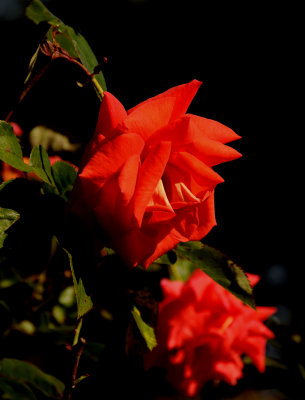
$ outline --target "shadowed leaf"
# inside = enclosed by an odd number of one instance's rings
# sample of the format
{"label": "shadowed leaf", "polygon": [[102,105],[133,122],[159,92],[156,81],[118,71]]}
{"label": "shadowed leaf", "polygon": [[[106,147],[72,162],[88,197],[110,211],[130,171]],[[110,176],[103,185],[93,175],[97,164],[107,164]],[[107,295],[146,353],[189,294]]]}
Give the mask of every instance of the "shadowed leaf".
{"label": "shadowed leaf", "polygon": [[26,172],[32,172],[32,168],[24,162],[21,147],[14,133],[11,125],[4,121],[0,121],[0,159],[8,164],[13,167],[21,171]]}
{"label": "shadowed leaf", "polygon": [[72,190],[77,174],[76,169],[70,164],[62,161],[58,161],[53,164],[51,168],[53,177],[57,188],[60,193],[64,196],[65,196]]}
{"label": "shadowed leaf", "polygon": [[51,185],[55,185],[54,178],[53,180],[51,169],[51,164],[47,153],[45,149],[40,145],[41,146],[37,146],[33,147],[30,157],[30,162],[29,160],[30,165],[32,168],[33,172],[45,182],[51,184]]}
{"label": "shadowed leaf", "polygon": [[37,24],[41,23],[42,22],[47,22],[52,25],[59,25],[60,21],[57,17],[50,12],[43,4],[41,1],[33,0],[31,4],[27,7],[26,12],[27,17]]}
{"label": "shadowed leaf", "polygon": [[[38,24],[42,22],[46,22],[51,26],[46,35],[46,37],[48,44],[48,50],[52,54],[56,53],[57,58],[61,52],[63,56],[71,61],[74,60],[80,62],[89,75],[94,73],[94,77],[93,82],[95,87],[101,96],[101,92],[107,90],[104,77],[101,71],[96,72],[96,68],[99,64],[91,48],[85,38],[71,27],[65,24],[58,18],[48,10],[46,6],[39,0],[33,0],[26,9],[26,16],[35,23]],[[99,86],[103,90],[99,91]]]}
{"label": "shadowed leaf", "polygon": [[51,171],[51,164],[46,150],[41,146],[34,146],[30,156],[29,164],[25,163],[23,159],[22,149],[13,131],[12,126],[4,121],[0,121],[0,159],[18,170],[29,173],[33,173],[43,180],[45,182],[51,185],[56,186]]}
{"label": "shadowed leaf", "polygon": [[171,265],[176,269],[178,275],[185,281],[196,268],[199,268],[219,284],[246,304],[255,309],[254,299],[252,293],[252,288],[246,275],[242,269],[225,255],[218,250],[213,248],[198,241],[189,241],[191,242],[181,243],[173,250],[177,257],[177,261],[174,260],[171,262],[168,254],[163,256],[155,262]]}
{"label": "shadowed leaf", "polygon": [[[9,379],[18,381],[21,384],[35,388],[49,398],[56,399],[61,399],[64,389],[64,384],[60,380],[55,377],[51,375],[47,374],[40,369],[34,365],[30,363],[15,359],[5,358],[0,361],[0,375],[4,376]],[[28,399],[32,399],[29,396]]]}
{"label": "shadowed leaf", "polygon": [[91,310],[93,306],[93,303],[91,298],[88,294],[87,296],[86,290],[84,286],[82,278],[76,276],[74,268],[71,254],[65,249],[64,249],[67,254],[69,258],[70,266],[72,274],[73,282],[75,291],[77,306],[77,318],[79,319]]}
{"label": "shadowed leaf", "polygon": [[4,241],[7,236],[6,230],[12,226],[20,217],[19,213],[13,210],[0,207],[0,248],[4,247],[3,246]]}
{"label": "shadowed leaf", "polygon": [[34,394],[28,385],[17,380],[5,377],[0,377],[0,396],[2,391],[5,396],[6,397],[1,397],[2,398],[14,400],[14,399],[23,400],[37,400],[36,396]]}
{"label": "shadowed leaf", "polygon": [[157,341],[155,335],[154,329],[143,321],[139,310],[134,306],[133,310],[131,312],[133,316],[137,326],[140,332],[146,343],[149,350],[151,350],[157,345]]}

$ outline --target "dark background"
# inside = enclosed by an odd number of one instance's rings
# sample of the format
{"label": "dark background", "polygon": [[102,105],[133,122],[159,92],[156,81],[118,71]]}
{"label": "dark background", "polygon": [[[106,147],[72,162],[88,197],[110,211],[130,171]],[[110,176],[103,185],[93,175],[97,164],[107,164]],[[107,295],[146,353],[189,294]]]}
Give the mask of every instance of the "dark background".
{"label": "dark background", "polygon": [[[85,36],[102,65],[108,89],[128,108],[173,86],[197,79],[204,82],[188,111],[195,114],[214,119],[232,128],[242,139],[231,144],[244,155],[241,159],[216,168],[226,182],[216,188],[216,215],[218,224],[206,238],[205,242],[223,251],[247,271],[260,274],[262,278],[256,292],[257,303],[261,305],[275,305],[279,307],[278,317],[282,322],[290,323],[300,328],[299,308],[302,304],[303,234],[301,199],[302,178],[303,90],[299,55],[301,51],[299,17],[301,11],[289,6],[251,4],[244,6],[201,3],[201,9],[195,1],[183,5],[168,1],[114,1],[110,2],[49,0],[45,2],[49,9],[65,22],[77,29]],[[26,74],[29,61],[45,31],[22,17],[22,1],[0,0],[0,41],[1,45],[0,80],[0,118],[4,119],[11,109],[15,109],[12,119],[20,124],[26,134],[34,125],[45,124],[68,134],[77,141],[88,141],[94,130],[99,104],[92,87],[79,88],[75,83],[76,79],[83,80],[80,70],[63,60],[56,60],[20,105],[16,106]]]}

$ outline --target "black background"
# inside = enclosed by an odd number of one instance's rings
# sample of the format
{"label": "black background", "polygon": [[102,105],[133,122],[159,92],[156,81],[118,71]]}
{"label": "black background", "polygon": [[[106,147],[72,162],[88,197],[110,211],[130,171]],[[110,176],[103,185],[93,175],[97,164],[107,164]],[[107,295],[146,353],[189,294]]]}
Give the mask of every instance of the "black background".
{"label": "black background", "polygon": [[[243,6],[202,3],[201,9],[195,1],[180,6],[177,2],[139,1],[84,2],[48,0],[46,4],[58,17],[80,31],[87,39],[102,65],[108,88],[124,105],[126,109],[173,86],[197,79],[204,82],[188,111],[195,114],[214,119],[232,128],[242,139],[231,144],[244,155],[240,159],[216,168],[226,182],[216,188],[216,216],[218,224],[206,238],[205,242],[223,251],[247,271],[261,274],[262,280],[256,291],[257,304],[279,306],[279,318],[300,326],[299,308],[302,304],[303,230],[301,201],[303,145],[303,86],[300,59],[301,54],[299,17],[300,10],[276,4],[262,5],[256,2]],[[36,124],[46,124],[70,135],[76,140],[88,141],[94,129],[99,106],[96,96],[91,87],[79,88],[74,81],[83,79],[83,73],[63,60],[55,61],[21,104],[16,106],[29,61],[45,31],[17,14],[1,21],[0,35],[1,51],[0,74],[0,118],[4,119],[11,109],[15,109],[12,119],[19,123],[26,133]]]}

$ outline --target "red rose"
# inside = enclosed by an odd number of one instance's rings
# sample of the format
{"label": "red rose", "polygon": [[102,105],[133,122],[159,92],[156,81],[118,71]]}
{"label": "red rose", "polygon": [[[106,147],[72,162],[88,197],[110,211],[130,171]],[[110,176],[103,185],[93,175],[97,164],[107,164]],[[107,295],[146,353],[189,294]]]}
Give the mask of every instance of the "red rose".
{"label": "red rose", "polygon": [[179,243],[191,240],[198,240],[205,236],[215,224],[214,207],[214,187],[224,180],[210,167],[223,162],[235,159],[240,156],[239,152],[223,144],[239,138],[232,130],[217,122],[185,112],[201,84],[194,80],[190,83],[175,87],[155,97],[148,99],[126,112],[122,104],[111,93],[105,92],[101,107],[95,134],[84,153],[80,168],[80,172],[73,199],[73,209],[80,214],[83,199],[87,208],[92,210],[102,229],[109,239],[108,245],[118,252],[128,265],[134,266],[140,264],[146,267],[157,258]]}
{"label": "red rose", "polygon": [[[196,395],[206,382],[214,379],[221,380],[233,385],[242,377],[243,363],[241,357],[244,353],[249,356],[259,371],[263,372],[265,368],[265,348],[267,340],[275,335],[261,322],[277,311],[272,307],[257,307],[256,311],[243,303],[201,271],[197,269],[186,283],[164,279],[161,281],[164,297],[163,301],[159,304],[159,316],[157,328],[157,335],[158,345],[153,351],[146,354],[144,359],[146,369],[152,366],[166,367],[167,371],[167,378],[178,391],[189,396]],[[258,276],[249,274],[248,276],[253,286],[259,280]]]}

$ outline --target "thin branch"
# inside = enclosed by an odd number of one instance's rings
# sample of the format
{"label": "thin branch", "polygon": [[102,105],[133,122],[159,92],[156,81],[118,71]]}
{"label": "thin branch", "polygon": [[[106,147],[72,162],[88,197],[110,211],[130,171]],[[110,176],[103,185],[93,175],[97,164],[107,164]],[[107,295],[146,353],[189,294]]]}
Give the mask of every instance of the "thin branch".
{"label": "thin branch", "polygon": [[84,349],[86,342],[85,338],[80,337],[80,333],[83,322],[83,317],[78,320],[75,330],[75,333],[72,346],[72,371],[71,378],[69,382],[66,386],[63,398],[65,400],[71,400],[73,392],[76,386],[76,384],[88,376],[88,374],[80,378],[77,378],[77,375],[80,359]]}
{"label": "thin branch", "polygon": [[18,104],[20,104],[31,89],[34,85],[44,74],[48,68],[50,64],[49,62],[48,64],[44,65],[41,69],[26,85],[19,98],[15,108],[11,110],[8,114],[5,119],[5,121],[9,122]]}

